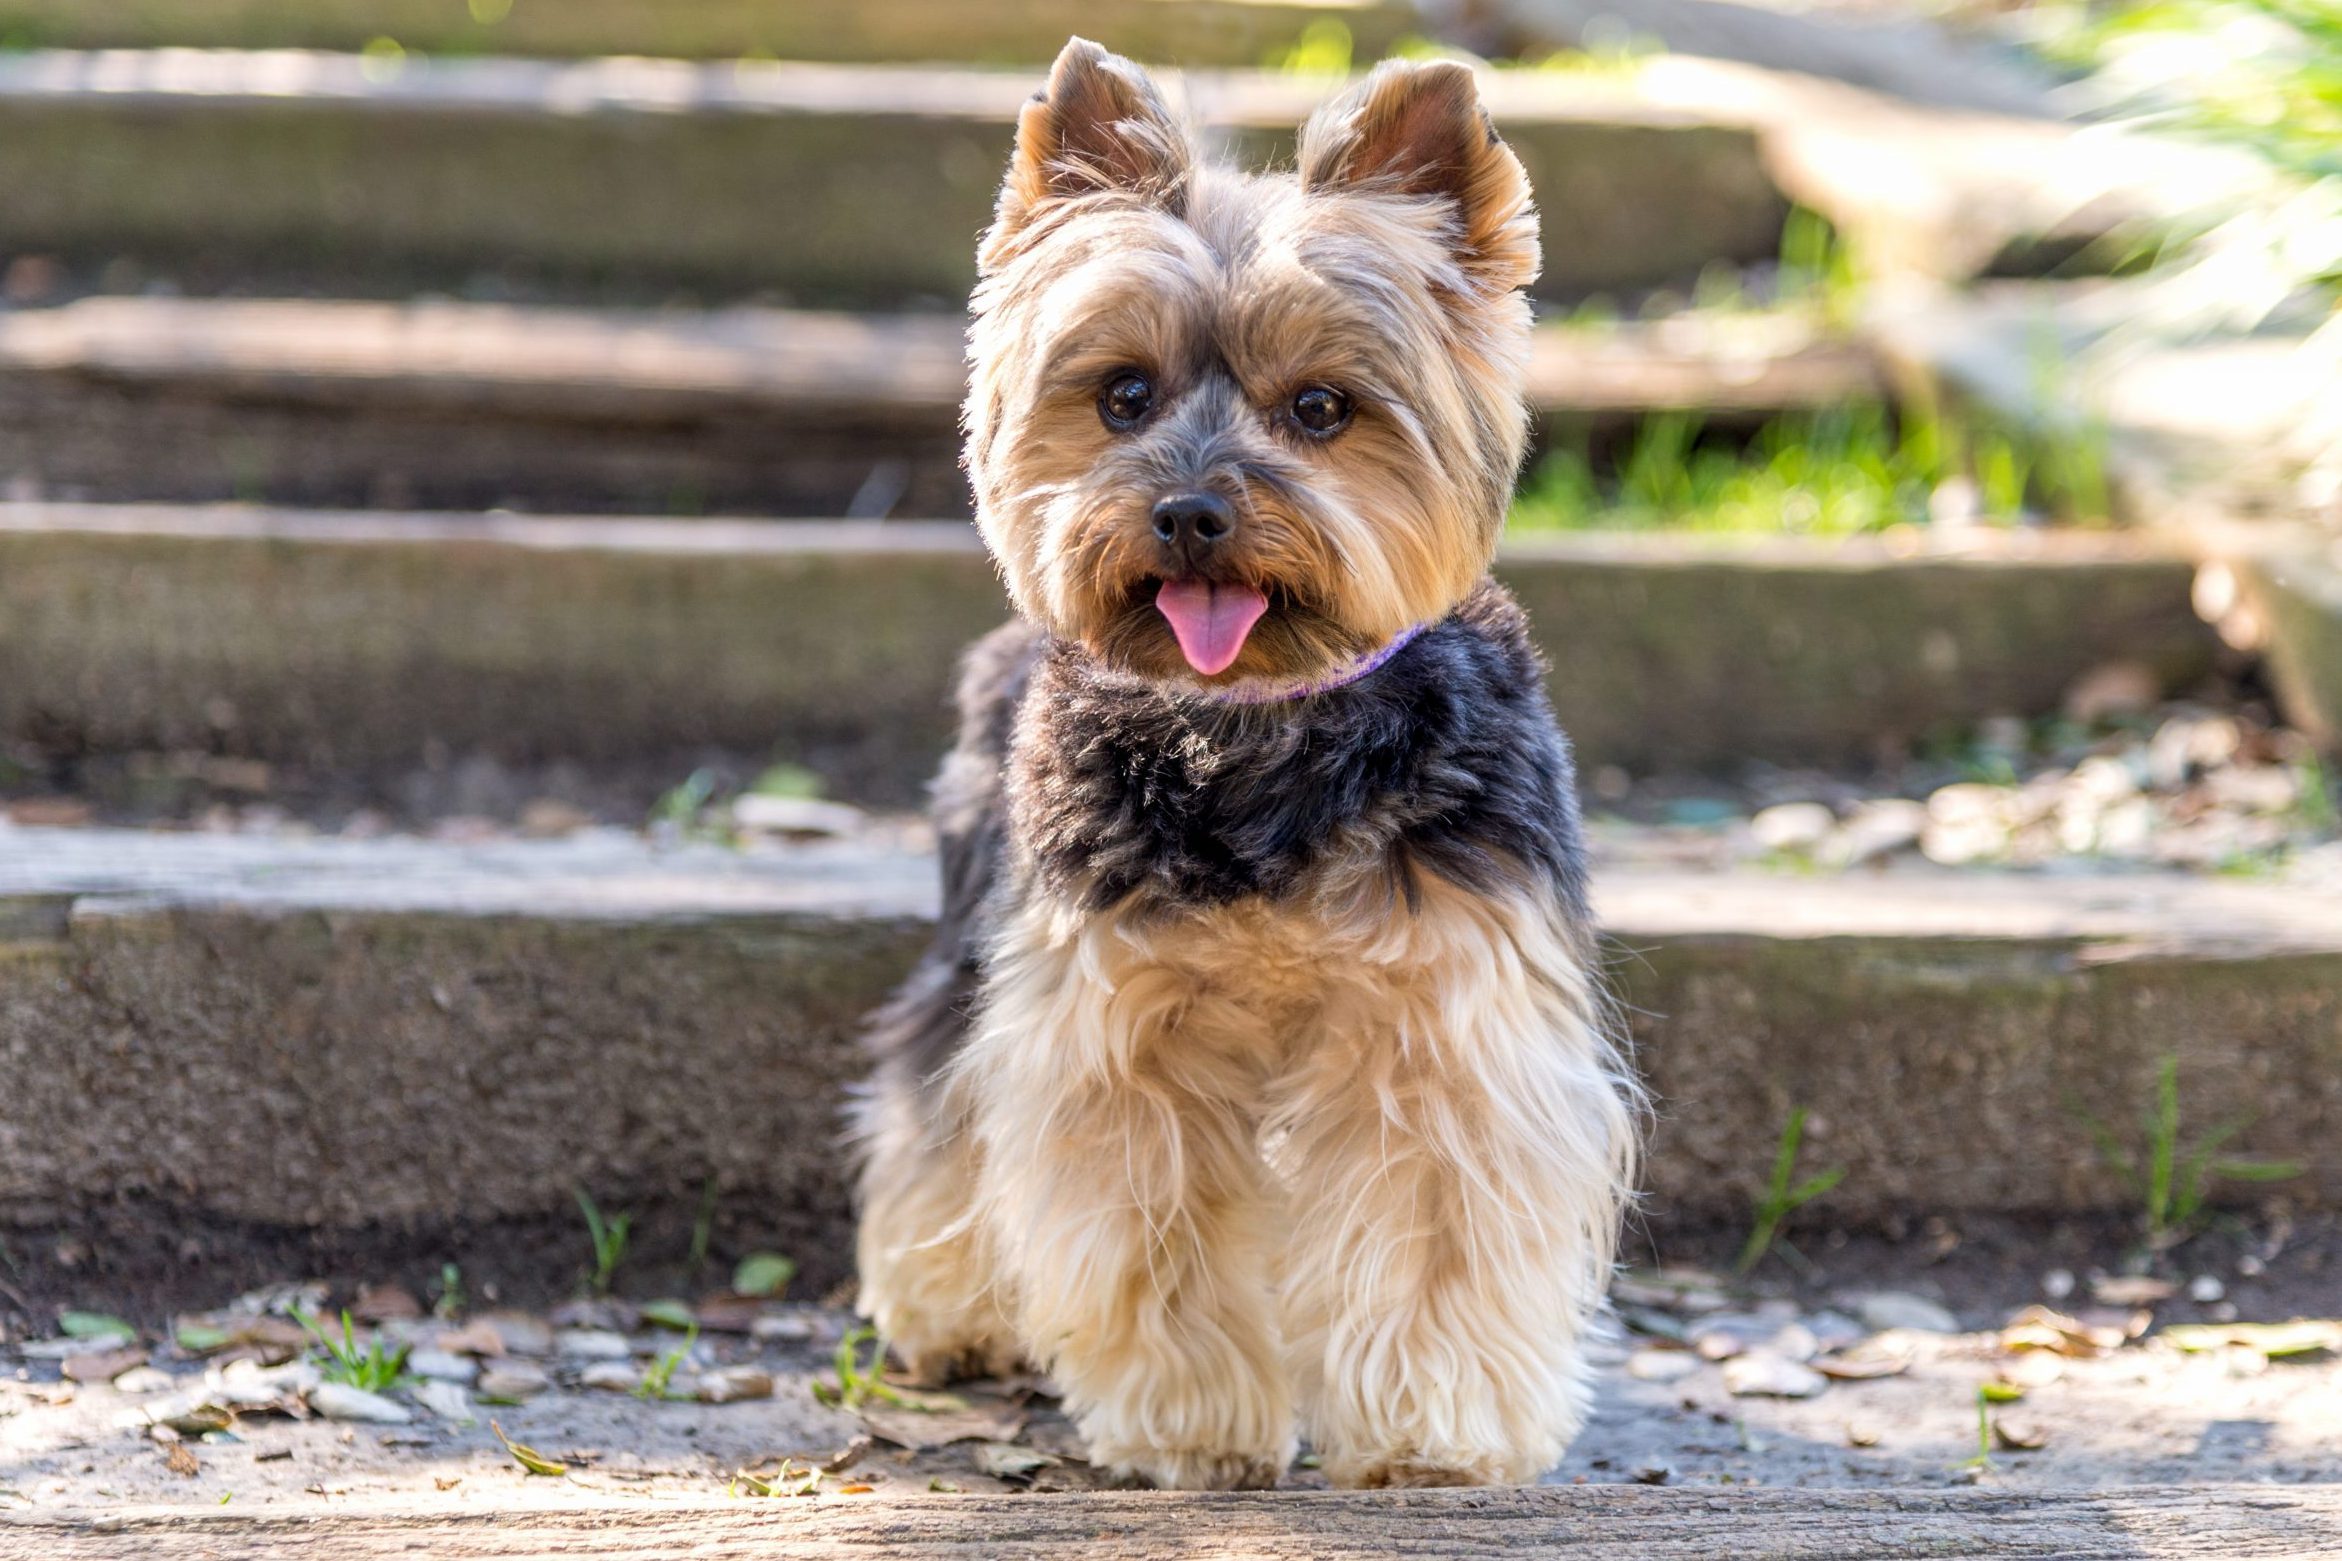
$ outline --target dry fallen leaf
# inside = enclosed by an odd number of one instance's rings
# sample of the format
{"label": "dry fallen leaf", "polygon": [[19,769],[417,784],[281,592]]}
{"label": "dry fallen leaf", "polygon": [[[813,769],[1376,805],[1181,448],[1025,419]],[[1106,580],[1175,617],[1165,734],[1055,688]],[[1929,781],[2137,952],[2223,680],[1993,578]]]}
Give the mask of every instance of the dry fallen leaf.
{"label": "dry fallen leaf", "polygon": [[67,1357],[61,1364],[61,1373],[67,1380],[84,1385],[107,1382],[145,1363],[147,1355],[143,1347],[129,1346],[123,1348]]}
{"label": "dry fallen leaf", "polygon": [[554,1477],[566,1476],[570,1471],[567,1464],[547,1457],[528,1446],[515,1443],[506,1436],[498,1422],[492,1419],[490,1423],[492,1432],[513,1458],[531,1475]]}
{"label": "dry fallen leaf", "polygon": [[171,1473],[186,1478],[196,1477],[200,1472],[200,1465],[196,1456],[184,1441],[174,1441],[163,1447],[165,1465]]}
{"label": "dry fallen leaf", "polygon": [[2149,1305],[2170,1298],[2177,1289],[2171,1281],[2151,1276],[2129,1275],[2096,1277],[2090,1281],[2093,1297],[2103,1305],[2126,1307]]}
{"label": "dry fallen leaf", "polygon": [[2243,1324],[2172,1325],[2157,1335],[2177,1349],[2191,1353],[2210,1351],[2232,1346],[2251,1349],[2266,1357],[2277,1358],[2325,1350],[2342,1352],[2342,1320],[2299,1320],[2275,1324]]}
{"label": "dry fallen leaf", "polygon": [[982,1442],[973,1449],[973,1461],[979,1471],[992,1477],[1011,1480],[1028,1479],[1039,1470],[1056,1465],[1061,1461],[1053,1455],[1025,1446],[996,1442]]}
{"label": "dry fallen leaf", "polygon": [[1829,1378],[1849,1381],[1870,1380],[1899,1375],[1907,1371],[1910,1363],[1907,1354],[1865,1343],[1851,1349],[1817,1356],[1811,1363],[1814,1370]]}
{"label": "dry fallen leaf", "polygon": [[2000,1446],[2008,1450],[2036,1450],[2046,1445],[2049,1435],[2046,1426],[2034,1419],[1997,1415],[1992,1422],[1994,1437]]}
{"label": "dry fallen leaf", "polygon": [[2044,1349],[2028,1349],[2021,1352],[1999,1366],[1997,1374],[2002,1381],[2021,1389],[2045,1386],[2061,1379],[2065,1370],[2064,1358],[2057,1352]]}
{"label": "dry fallen leaf", "polygon": [[1007,1405],[979,1405],[955,1410],[921,1411],[874,1403],[862,1407],[858,1412],[865,1426],[877,1437],[914,1451],[924,1451],[962,1441],[1013,1442],[1019,1437],[1026,1419],[1022,1411]]}
{"label": "dry fallen leaf", "polygon": [[440,1333],[431,1341],[432,1347],[445,1353],[492,1357],[502,1357],[506,1352],[506,1340],[494,1324],[485,1320],[475,1320],[459,1328]]}
{"label": "dry fallen leaf", "polygon": [[2128,1335],[2126,1327],[2102,1322],[2086,1322],[2039,1305],[2030,1305],[2015,1314],[2001,1332],[1998,1341],[2004,1350],[2050,1350],[2062,1355],[2089,1358],[2121,1348]]}

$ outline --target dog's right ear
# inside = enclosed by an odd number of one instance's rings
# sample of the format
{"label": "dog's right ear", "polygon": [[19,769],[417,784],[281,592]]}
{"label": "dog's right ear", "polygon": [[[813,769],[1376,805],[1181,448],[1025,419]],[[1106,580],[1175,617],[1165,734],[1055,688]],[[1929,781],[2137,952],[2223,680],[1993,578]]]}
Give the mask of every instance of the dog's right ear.
{"label": "dog's right ear", "polygon": [[1019,117],[1016,148],[980,258],[988,270],[1013,251],[1015,239],[1053,202],[1116,191],[1134,195],[1178,213],[1195,156],[1186,135],[1140,66],[1086,39],[1074,38],[1060,51],[1045,88],[1023,107]]}

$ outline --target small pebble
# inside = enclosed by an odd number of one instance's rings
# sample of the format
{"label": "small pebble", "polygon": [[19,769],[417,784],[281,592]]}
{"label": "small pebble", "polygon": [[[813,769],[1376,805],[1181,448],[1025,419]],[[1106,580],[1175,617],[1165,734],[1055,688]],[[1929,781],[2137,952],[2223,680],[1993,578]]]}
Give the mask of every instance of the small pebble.
{"label": "small pebble", "polygon": [[1958,1333],[1959,1325],[1953,1314],[1939,1304],[1906,1292],[1885,1291],[1859,1297],[1855,1312],[1867,1326],[1877,1330],[1903,1329],[1940,1334]]}
{"label": "small pebble", "polygon": [[1762,1351],[1755,1351],[1728,1360],[1723,1367],[1725,1386],[1734,1396],[1752,1397],[1812,1398],[1826,1391],[1828,1380],[1808,1366]]}
{"label": "small pebble", "polygon": [[2057,1268],[2051,1270],[2043,1276],[2041,1284],[2044,1295],[2051,1301],[2061,1301],[2071,1296],[2077,1287],[2077,1278],[2070,1269]]}
{"label": "small pebble", "polygon": [[412,1413],[406,1407],[380,1395],[340,1383],[321,1383],[309,1392],[308,1399],[311,1408],[322,1417],[333,1420],[380,1424],[404,1424],[412,1422]]}
{"label": "small pebble", "polygon": [[588,1389],[616,1392],[632,1392],[642,1384],[642,1374],[628,1361],[594,1361],[579,1374],[579,1384]]}
{"label": "small pebble", "polygon": [[1690,1352],[1679,1350],[1640,1349],[1633,1352],[1625,1363],[1628,1375],[1638,1380],[1654,1382],[1672,1382],[1693,1374],[1700,1368],[1701,1359]]}
{"label": "small pebble", "polygon": [[508,1359],[491,1364],[484,1369],[476,1385],[480,1395],[488,1400],[521,1401],[546,1391],[551,1382],[544,1369],[530,1362]]}
{"label": "small pebble", "polygon": [[774,1382],[770,1373],[752,1366],[737,1366],[705,1372],[699,1377],[695,1396],[701,1403],[722,1404],[752,1399],[765,1399],[773,1396]]}
{"label": "small pebble", "polygon": [[437,1418],[459,1426],[475,1423],[476,1417],[472,1408],[471,1395],[463,1386],[448,1380],[431,1379],[421,1382],[411,1390],[411,1396],[425,1409]]}
{"label": "small pebble", "polygon": [[592,1329],[563,1330],[556,1338],[558,1354],[573,1360],[624,1361],[631,1358],[633,1351],[626,1337],[615,1331]]}
{"label": "small pebble", "polygon": [[451,1353],[443,1350],[425,1348],[412,1351],[407,1360],[407,1371],[416,1377],[468,1385],[477,1379],[480,1369],[478,1362],[469,1356]]}
{"label": "small pebble", "polygon": [[2189,1299],[2197,1303],[2209,1305],[2225,1298],[2225,1287],[2217,1277],[2209,1274],[2201,1274],[2191,1280],[2187,1292]]}

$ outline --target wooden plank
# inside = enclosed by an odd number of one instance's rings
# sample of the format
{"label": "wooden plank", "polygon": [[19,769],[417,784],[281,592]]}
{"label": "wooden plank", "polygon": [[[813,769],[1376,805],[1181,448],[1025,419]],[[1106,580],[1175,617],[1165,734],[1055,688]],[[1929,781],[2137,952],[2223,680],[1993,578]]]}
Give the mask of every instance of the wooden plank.
{"label": "wooden plank", "polygon": [[[96,297],[53,309],[0,313],[0,486],[102,500],[254,500],[283,504],[767,513],[952,514],[966,510],[957,414],[965,382],[963,320],[957,313],[883,316],[768,309],[604,311],[435,302],[239,301]],[[1529,370],[1532,402],[1556,417],[1611,419],[1677,408],[1745,416],[1878,394],[1870,355],[1792,318],[1541,329]]]}
{"label": "wooden plank", "polygon": [[[742,408],[893,415],[912,423],[955,419],[964,388],[964,320],[958,315],[863,315],[766,309],[639,312],[532,308],[444,302],[251,301],[97,297],[59,308],[0,315],[0,370],[228,397],[297,396],[307,401],[457,405],[527,414],[644,420]],[[1546,326],[1533,337],[1527,396],[1540,412],[1615,416],[1665,410],[1774,411],[1827,406],[1883,390],[1871,354],[1792,315],[1722,320],[1694,317],[1597,327]]]}
{"label": "wooden plank", "polygon": [[[480,754],[506,764],[657,765],[705,748],[812,763],[847,795],[895,803],[916,799],[945,736],[948,685],[959,648],[1007,613],[996,575],[964,525],[896,523],[790,534],[800,522],[723,522],[711,530],[639,520],[381,516],[0,505],[0,738],[66,757],[196,748],[377,784],[449,756]],[[1659,535],[1520,538],[1498,568],[1525,604],[1553,663],[1550,691],[1587,767],[1689,768],[1759,759],[1809,765],[1872,758],[1878,746],[1997,715],[2053,713],[2074,680],[2109,658],[2141,660],[2181,689],[2209,668],[2216,642],[2191,609],[2188,557],[2135,536],[1983,537],[1962,547],[1901,552],[1888,542],[1716,541]]]}
{"label": "wooden plank", "polygon": [[[152,53],[42,52],[0,58],[0,250],[57,255],[77,277],[130,261],[196,292],[278,290],[366,296],[493,285],[568,296],[659,302],[680,292],[721,299],[775,293],[803,304],[958,303],[972,284],[974,240],[989,220],[1018,108],[1037,85],[1035,71],[617,59],[572,63],[161,50]],[[1765,169],[1753,124],[1682,99],[1644,96],[1632,77],[1515,72],[1490,77],[1490,103],[1567,241],[1548,246],[1542,289],[1551,297],[1690,282],[1709,261],[1754,262],[1775,257],[1787,206]],[[1292,131],[1338,82],[1272,72],[1200,72],[1179,89],[1198,120],[1255,160],[1289,154]]]}
{"label": "wooden plank", "polygon": [[1297,40],[1312,23],[1333,21],[1348,29],[1358,59],[1371,59],[1423,25],[1405,0],[1020,0],[1014,5],[973,5],[964,0],[629,0],[335,0],[0,0],[0,39],[15,47],[128,48],[177,47],[357,49],[386,36],[415,51],[570,56],[760,57],[832,61],[947,61],[1047,64],[1070,33],[1082,33],[1134,58],[1192,65],[1258,65]]}
{"label": "wooden plank", "polygon": [[2121,1558],[2126,1561],[2329,1557],[2342,1547],[2342,1491],[2322,1487],[2145,1489],[2090,1492],[1665,1490],[1586,1487],[1485,1491],[1336,1494],[970,1496],[879,1501],[838,1500],[432,1514],[167,1512],[0,1516],[0,1556],[82,1561],[136,1554],[144,1561],[250,1561],[302,1554],[357,1561],[423,1554],[474,1561],[575,1556],[607,1561],[746,1561],[768,1557],[942,1558],[992,1556],[1170,1558],[1471,1558],[1558,1554],[1590,1561],[1811,1561],[1997,1558]]}

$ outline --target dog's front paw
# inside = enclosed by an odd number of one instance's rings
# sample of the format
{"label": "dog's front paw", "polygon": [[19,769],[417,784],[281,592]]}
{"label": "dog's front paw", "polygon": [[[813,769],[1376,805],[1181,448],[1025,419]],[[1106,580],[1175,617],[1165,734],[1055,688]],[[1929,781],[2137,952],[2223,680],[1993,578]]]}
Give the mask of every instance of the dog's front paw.
{"label": "dog's front paw", "polygon": [[1406,1454],[1380,1454],[1327,1461],[1326,1470],[1332,1485],[1345,1489],[1425,1488],[1531,1483],[1535,1473],[1523,1474],[1500,1458],[1435,1458]]}
{"label": "dog's front paw", "polygon": [[1211,1449],[1141,1449],[1092,1454],[1111,1482],[1119,1486],[1171,1490],[1273,1490],[1293,1459],[1295,1449],[1289,1446],[1276,1451],[1246,1452]]}

